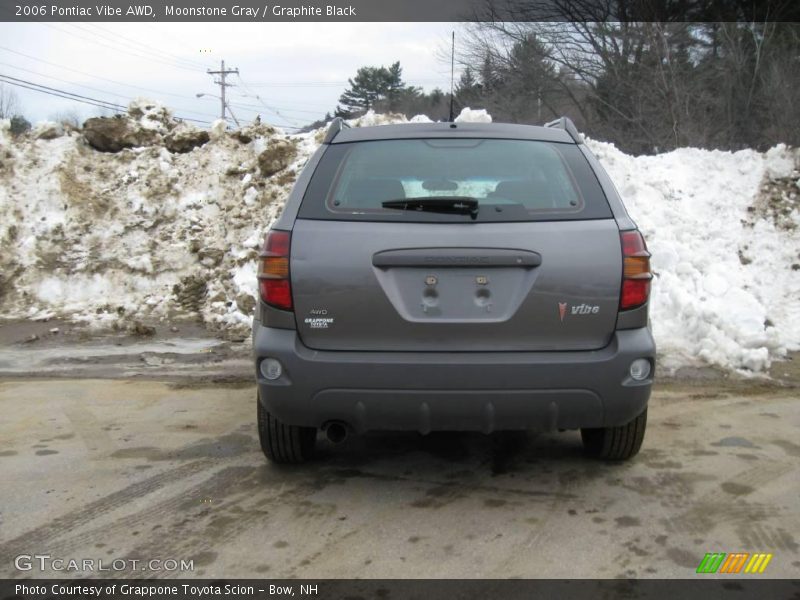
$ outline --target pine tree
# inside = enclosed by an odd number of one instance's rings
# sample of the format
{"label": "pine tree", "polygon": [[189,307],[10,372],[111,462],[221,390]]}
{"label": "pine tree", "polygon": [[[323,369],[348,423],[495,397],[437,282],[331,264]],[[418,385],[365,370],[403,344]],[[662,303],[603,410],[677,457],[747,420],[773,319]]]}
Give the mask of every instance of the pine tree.
{"label": "pine tree", "polygon": [[30,130],[32,126],[30,122],[22,115],[13,115],[10,120],[10,131],[14,136],[19,135],[24,133]]}
{"label": "pine tree", "polygon": [[454,94],[454,105],[457,113],[466,106],[475,107],[482,104],[483,96],[483,88],[478,80],[475,76],[473,69],[468,65],[461,74],[458,82],[455,87]]}
{"label": "pine tree", "polygon": [[395,104],[406,87],[402,79],[402,69],[398,60],[390,66],[386,71],[386,81],[387,87],[386,94],[386,98],[389,102],[390,109],[395,110]]}
{"label": "pine tree", "polygon": [[391,107],[408,89],[402,79],[402,70],[399,61],[394,63],[388,68],[367,66],[359,68],[355,77],[348,80],[349,86],[340,97],[339,102],[342,106],[337,106],[336,115],[348,118],[365,112],[374,107],[376,103],[382,100],[388,100]]}
{"label": "pine tree", "polygon": [[456,86],[456,93],[459,95],[466,94],[470,94],[474,92],[479,88],[479,84],[474,75],[471,67],[467,66],[461,74],[458,84]]}

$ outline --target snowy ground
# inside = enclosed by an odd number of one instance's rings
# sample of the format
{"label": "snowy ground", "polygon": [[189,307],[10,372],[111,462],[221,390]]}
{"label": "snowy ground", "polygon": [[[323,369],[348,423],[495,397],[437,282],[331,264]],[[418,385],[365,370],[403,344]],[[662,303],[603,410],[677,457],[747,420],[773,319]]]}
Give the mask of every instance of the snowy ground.
{"label": "snowy ground", "polygon": [[[212,128],[210,142],[185,154],[168,152],[161,140],[174,125],[165,111],[140,111],[127,119],[132,126],[156,132],[148,145],[111,153],[98,152],[86,144],[81,133],[41,125],[28,135],[13,141],[0,120],[0,268],[0,315],[12,319],[71,318],[98,328],[130,329],[138,321],[201,316],[208,327],[232,337],[246,337],[256,296],[256,257],[265,231],[277,215],[301,167],[321,141],[322,131],[289,136],[266,125],[254,125],[233,133]],[[662,366],[670,371],[683,366],[716,366],[726,370],[764,371],[772,360],[800,347],[800,229],[798,151],[779,146],[765,153],[748,150],[735,153],[686,149],[656,156],[630,157],[608,144],[590,141],[589,146],[609,171],[650,246],[657,275],[653,288],[652,319]],[[398,117],[370,114],[353,123],[358,126],[406,121]],[[490,120],[482,111],[470,111],[463,119]]]}

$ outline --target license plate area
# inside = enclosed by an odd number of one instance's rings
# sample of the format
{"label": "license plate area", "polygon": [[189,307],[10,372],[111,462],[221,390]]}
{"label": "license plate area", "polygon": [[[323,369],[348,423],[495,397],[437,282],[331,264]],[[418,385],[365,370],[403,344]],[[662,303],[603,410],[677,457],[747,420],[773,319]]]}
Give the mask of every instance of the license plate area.
{"label": "license plate area", "polygon": [[495,322],[509,320],[517,310],[531,289],[536,276],[536,269],[502,268],[393,267],[384,269],[376,269],[376,275],[385,293],[397,311],[404,319],[414,322]]}

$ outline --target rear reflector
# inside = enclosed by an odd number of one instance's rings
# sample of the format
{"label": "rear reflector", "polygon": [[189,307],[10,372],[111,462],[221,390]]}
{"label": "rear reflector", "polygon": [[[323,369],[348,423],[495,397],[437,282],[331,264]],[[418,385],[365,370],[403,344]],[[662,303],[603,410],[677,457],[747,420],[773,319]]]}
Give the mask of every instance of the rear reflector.
{"label": "rear reflector", "polygon": [[623,280],[620,305],[621,310],[628,309],[637,307],[643,304],[648,300],[650,285],[650,280]]}
{"label": "rear reflector", "polygon": [[264,256],[278,256],[288,258],[290,253],[290,232],[275,230],[270,230],[267,234],[265,241]]}
{"label": "rear reflector", "polygon": [[640,232],[636,230],[621,232],[621,241],[623,256],[623,278],[620,299],[620,310],[626,310],[638,307],[646,303],[649,297],[652,275],[649,262],[650,254],[647,250],[645,242]]}
{"label": "rear reflector", "polygon": [[267,233],[263,249],[260,255],[259,269],[258,274],[260,295],[262,300],[269,305],[284,310],[292,310],[293,308],[289,271],[290,233],[285,231],[271,230]]}
{"label": "rear reflector", "polygon": [[260,289],[262,299],[269,305],[285,310],[292,310],[292,300],[290,284],[287,280],[268,280],[260,280]]}

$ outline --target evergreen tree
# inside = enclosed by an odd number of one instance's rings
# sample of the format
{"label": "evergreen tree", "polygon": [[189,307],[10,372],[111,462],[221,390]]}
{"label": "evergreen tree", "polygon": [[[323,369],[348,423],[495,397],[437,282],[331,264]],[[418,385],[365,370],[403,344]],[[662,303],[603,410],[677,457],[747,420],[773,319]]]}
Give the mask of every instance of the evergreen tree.
{"label": "evergreen tree", "polygon": [[402,69],[398,60],[390,66],[386,71],[386,83],[387,87],[386,94],[386,98],[389,104],[390,110],[396,110],[396,105],[401,95],[408,91],[402,79]]}
{"label": "evergreen tree", "polygon": [[478,91],[479,83],[475,77],[471,67],[468,65],[462,73],[456,86],[456,94],[460,96],[463,95],[470,95]]}
{"label": "evergreen tree", "polygon": [[22,115],[13,115],[10,120],[10,131],[14,136],[19,135],[24,133],[30,130],[32,126],[30,122]]}
{"label": "evergreen tree", "polygon": [[355,77],[348,80],[349,86],[341,96],[339,102],[341,106],[337,106],[336,115],[348,118],[361,114],[375,107],[376,103],[382,100],[388,100],[390,107],[409,89],[402,80],[402,70],[399,61],[394,63],[388,68],[367,66],[359,68]]}

